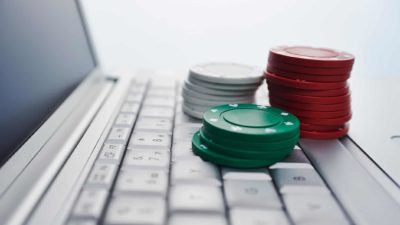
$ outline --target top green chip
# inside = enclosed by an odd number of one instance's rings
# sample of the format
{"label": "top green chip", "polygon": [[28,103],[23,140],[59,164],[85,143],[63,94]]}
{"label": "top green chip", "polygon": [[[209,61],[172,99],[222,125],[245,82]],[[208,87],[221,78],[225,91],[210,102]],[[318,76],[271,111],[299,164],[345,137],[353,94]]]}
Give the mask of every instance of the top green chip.
{"label": "top green chip", "polygon": [[300,122],[295,116],[285,111],[273,107],[251,104],[228,104],[213,107],[204,113],[203,118],[203,125],[205,130],[211,134],[227,139],[249,141],[272,141],[283,140],[292,138],[298,134]]}

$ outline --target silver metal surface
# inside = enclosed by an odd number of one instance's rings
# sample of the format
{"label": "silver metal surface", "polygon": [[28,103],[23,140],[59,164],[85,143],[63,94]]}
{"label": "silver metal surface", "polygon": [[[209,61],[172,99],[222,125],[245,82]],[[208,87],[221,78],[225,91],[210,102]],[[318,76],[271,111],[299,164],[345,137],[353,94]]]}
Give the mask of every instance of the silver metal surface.
{"label": "silver metal surface", "polygon": [[187,224],[194,225],[206,225],[204,224],[213,225],[227,225],[227,221],[224,215],[212,215],[214,214],[208,215],[201,215],[194,213],[190,214],[186,213],[182,213],[180,214],[178,213],[173,215],[170,219],[168,224],[171,225],[189,225]]}
{"label": "silver metal surface", "polygon": [[112,198],[109,208],[105,218],[105,225],[138,225],[142,224],[153,225],[163,225],[165,220],[166,214],[166,206],[165,199],[159,196],[117,196]]}
{"label": "silver metal surface", "polygon": [[225,195],[228,206],[232,208],[241,207],[257,208],[278,209],[282,209],[282,204],[280,200],[273,184],[271,181],[251,180],[224,180],[224,187]]}
{"label": "silver metal surface", "polygon": [[224,200],[223,200],[221,188],[217,186],[208,185],[186,184],[179,184],[181,185],[172,186],[170,190],[170,197],[169,206],[171,212],[191,212],[195,213],[202,212],[208,212],[219,213],[224,214]]}
{"label": "silver metal surface", "polygon": [[292,219],[296,225],[339,225],[349,225],[350,223],[345,216],[333,197],[330,195],[312,195],[284,195],[283,198],[287,209]]}
{"label": "silver metal surface", "polygon": [[166,196],[167,192],[168,184],[168,172],[160,170],[150,169],[137,168],[137,169],[126,170],[122,170],[117,180],[115,188],[116,195],[120,195],[143,194],[157,194],[162,196]]}
{"label": "silver metal surface", "polygon": [[[3,192],[0,201],[0,224],[19,224],[24,221],[50,184],[57,173],[69,155],[104,99],[106,94],[111,86],[110,82],[106,82],[103,75],[98,71],[94,71],[76,90],[67,100],[55,113],[38,131],[32,138],[32,140],[27,141],[17,154],[9,160],[8,165],[1,170],[1,179],[4,176],[13,176],[13,179],[3,179],[6,181],[11,181]],[[54,119],[60,119],[56,122]]]}
{"label": "silver metal surface", "polygon": [[264,224],[285,225],[289,225],[290,223],[287,218],[284,212],[280,210],[270,210],[260,209],[242,208],[239,208],[231,210],[230,216],[231,224],[234,225],[247,225]]}
{"label": "silver metal surface", "polygon": [[400,90],[399,86],[400,82],[400,77],[387,77],[383,76],[378,78],[362,77],[351,80],[352,100],[352,106],[353,116],[351,122],[350,131],[349,135],[353,141],[389,175],[397,184],[400,188],[400,145],[390,138],[395,135],[400,135]]}
{"label": "silver metal surface", "polygon": [[344,208],[357,225],[391,225],[396,221],[400,221],[400,207],[397,203],[370,174],[360,164],[343,145],[338,140],[320,141],[316,140],[302,139],[299,143],[303,149],[334,194],[342,204]]}
{"label": "silver metal surface", "polygon": [[49,225],[62,224],[69,213],[69,211],[85,180],[98,153],[101,149],[101,145],[108,134],[107,132],[111,125],[112,121],[116,116],[118,107],[121,103],[122,97],[125,93],[129,84],[129,79],[119,79],[113,90],[94,119],[84,135],[67,161],[42,200],[39,205],[36,206],[35,210],[27,224],[32,225],[40,224],[43,225]]}

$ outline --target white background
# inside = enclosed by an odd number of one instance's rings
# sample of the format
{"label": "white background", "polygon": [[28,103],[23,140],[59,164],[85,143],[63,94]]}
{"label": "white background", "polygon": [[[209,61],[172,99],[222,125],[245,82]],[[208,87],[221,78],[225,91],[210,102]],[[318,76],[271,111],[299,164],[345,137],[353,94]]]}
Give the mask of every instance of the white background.
{"label": "white background", "polygon": [[311,0],[298,1],[290,0],[83,0],[85,10],[101,64],[106,70],[146,68],[167,69],[186,68],[195,63],[214,61],[233,61],[265,67],[269,48],[274,45],[295,44],[330,47],[348,51],[356,55],[356,62],[352,76],[400,76],[400,1],[393,0],[381,1],[362,0],[354,1],[339,0],[335,1]]}

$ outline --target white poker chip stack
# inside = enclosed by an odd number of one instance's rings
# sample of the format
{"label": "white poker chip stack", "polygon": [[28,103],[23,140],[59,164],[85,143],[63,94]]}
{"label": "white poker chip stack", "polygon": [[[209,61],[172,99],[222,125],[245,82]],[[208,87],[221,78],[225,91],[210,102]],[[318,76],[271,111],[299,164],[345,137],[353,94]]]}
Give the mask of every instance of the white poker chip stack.
{"label": "white poker chip stack", "polygon": [[218,105],[233,103],[255,103],[255,93],[262,82],[263,78],[263,71],[257,67],[231,63],[208,63],[193,66],[190,68],[188,77],[185,81],[182,90],[183,103],[182,106],[183,111],[190,116],[201,119],[204,112],[209,108]]}

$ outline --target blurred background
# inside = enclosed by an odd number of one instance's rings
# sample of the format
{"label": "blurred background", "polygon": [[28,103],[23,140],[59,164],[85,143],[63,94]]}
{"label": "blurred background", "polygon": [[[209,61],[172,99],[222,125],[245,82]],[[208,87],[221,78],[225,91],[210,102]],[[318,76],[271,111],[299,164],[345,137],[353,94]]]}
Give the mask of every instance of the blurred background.
{"label": "blurred background", "polygon": [[145,0],[82,0],[100,62],[106,71],[112,71],[120,69],[129,70],[140,68],[171,69],[186,68],[195,63],[214,61],[232,61],[265,67],[269,48],[274,45],[295,44],[328,47],[349,51],[356,56],[356,63],[351,76],[400,76],[400,1],[392,0],[381,1],[365,0],[356,0],[352,1],[340,0],[333,1],[307,0],[298,1],[292,0]]}

